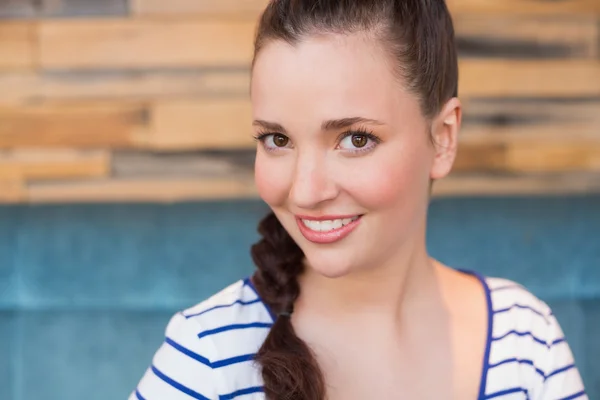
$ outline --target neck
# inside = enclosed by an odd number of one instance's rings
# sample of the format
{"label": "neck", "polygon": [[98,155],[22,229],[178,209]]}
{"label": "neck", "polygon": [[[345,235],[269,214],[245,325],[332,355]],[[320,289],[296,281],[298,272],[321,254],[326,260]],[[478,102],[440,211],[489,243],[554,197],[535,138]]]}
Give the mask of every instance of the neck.
{"label": "neck", "polygon": [[347,317],[352,321],[356,321],[362,317],[368,318],[389,319],[397,321],[405,315],[424,309],[433,302],[439,301],[438,264],[427,255],[424,238],[413,243],[408,243],[387,260],[377,265],[367,266],[359,272],[353,272],[343,277],[329,278],[316,273],[308,265],[300,280],[301,294],[296,306],[299,311],[329,319],[333,316],[339,321]]}

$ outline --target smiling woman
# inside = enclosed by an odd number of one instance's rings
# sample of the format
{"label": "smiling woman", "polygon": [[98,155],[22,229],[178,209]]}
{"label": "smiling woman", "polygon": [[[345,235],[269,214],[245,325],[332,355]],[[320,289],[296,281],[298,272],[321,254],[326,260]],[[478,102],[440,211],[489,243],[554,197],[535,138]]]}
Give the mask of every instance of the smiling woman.
{"label": "smiling woman", "polygon": [[131,398],[146,399],[335,399],[587,399],[570,349],[550,308],[516,283],[451,268],[429,257],[425,243],[431,182],[448,175],[455,159],[462,106],[457,97],[458,73],[452,21],[443,0],[340,1],[336,0],[273,0],[261,17],[255,44],[251,91],[257,153],[254,177],[261,197],[273,210],[258,226],[263,238],[251,248],[257,273],[174,317],[167,328],[166,340]]}

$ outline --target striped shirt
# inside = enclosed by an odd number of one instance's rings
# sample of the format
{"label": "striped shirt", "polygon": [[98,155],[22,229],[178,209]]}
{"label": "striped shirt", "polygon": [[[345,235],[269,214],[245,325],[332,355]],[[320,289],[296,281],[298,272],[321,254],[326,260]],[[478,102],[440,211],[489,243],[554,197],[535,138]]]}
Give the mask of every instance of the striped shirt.
{"label": "striped shirt", "polygon": [[[264,400],[260,368],[252,360],[263,342],[275,318],[259,297],[250,279],[235,283],[209,299],[172,317],[167,327],[165,340],[154,356],[152,364],[145,373],[138,386],[128,400],[189,400],[193,399],[228,400]],[[486,290],[489,319],[486,348],[478,399],[584,400],[588,398],[571,352],[559,324],[548,306],[520,285],[507,279],[479,277]]]}

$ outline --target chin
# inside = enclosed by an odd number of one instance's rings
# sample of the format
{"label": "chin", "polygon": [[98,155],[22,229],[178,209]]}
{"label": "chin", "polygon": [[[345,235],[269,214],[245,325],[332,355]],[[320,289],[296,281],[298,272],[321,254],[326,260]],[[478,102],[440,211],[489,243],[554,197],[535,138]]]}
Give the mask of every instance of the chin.
{"label": "chin", "polygon": [[322,276],[333,279],[345,276],[351,273],[354,269],[355,262],[352,262],[352,257],[341,257],[339,251],[331,251],[316,249],[316,250],[305,252],[307,267],[312,271]]}

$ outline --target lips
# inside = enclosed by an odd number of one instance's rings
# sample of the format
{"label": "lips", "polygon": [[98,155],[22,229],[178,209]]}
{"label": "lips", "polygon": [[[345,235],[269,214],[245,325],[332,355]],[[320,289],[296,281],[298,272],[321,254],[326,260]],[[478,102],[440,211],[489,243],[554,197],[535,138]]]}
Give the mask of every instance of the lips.
{"label": "lips", "polygon": [[349,235],[353,230],[357,228],[360,223],[362,215],[348,215],[346,216],[336,216],[318,217],[320,218],[297,216],[296,219],[299,229],[303,236],[308,240],[314,243],[324,244],[338,241]]}

